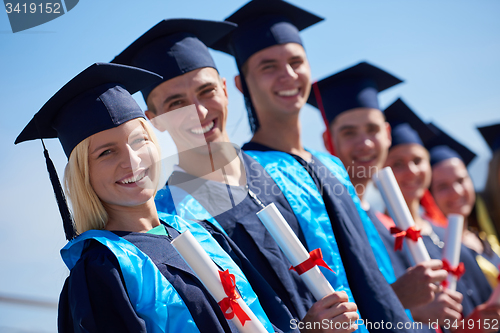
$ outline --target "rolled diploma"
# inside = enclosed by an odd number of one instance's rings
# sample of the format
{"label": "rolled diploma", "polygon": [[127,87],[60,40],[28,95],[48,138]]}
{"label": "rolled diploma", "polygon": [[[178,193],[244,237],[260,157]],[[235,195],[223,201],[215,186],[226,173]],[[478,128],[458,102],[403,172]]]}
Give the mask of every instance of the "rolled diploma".
{"label": "rolled diploma", "polygon": [[[191,233],[187,230],[172,241],[172,244],[189,266],[195,273],[200,280],[216,301],[218,303],[227,296],[222,285],[219,275],[219,269]],[[263,325],[247,305],[241,297],[236,300],[245,313],[250,317],[251,321],[246,321],[243,327],[236,315],[231,319],[240,332],[255,332],[268,333]]]}
{"label": "rolled diploma", "polygon": [[[463,230],[463,225],[464,219],[462,215],[454,214],[448,214],[448,226],[446,230],[445,241],[445,245],[443,249],[443,253],[442,258],[447,260],[454,269],[459,264],[461,245],[462,236]],[[448,274],[447,280],[448,284],[448,289],[456,291],[457,278],[452,274]]]}
{"label": "rolled diploma", "polygon": [[[373,178],[383,198],[389,213],[398,228],[402,230],[406,230],[415,225],[414,221],[395,178],[391,168],[387,167],[379,171]],[[415,263],[416,264],[430,260],[430,257],[423,241],[420,237],[417,242],[405,237],[409,249]]]}
{"label": "rolled diploma", "polygon": [[[290,262],[295,267],[310,258],[309,254],[292,230],[289,225],[273,203],[271,203],[256,214],[275,240]],[[302,279],[317,300],[319,300],[335,291],[320,270],[318,266],[314,266],[312,269],[300,275]]]}

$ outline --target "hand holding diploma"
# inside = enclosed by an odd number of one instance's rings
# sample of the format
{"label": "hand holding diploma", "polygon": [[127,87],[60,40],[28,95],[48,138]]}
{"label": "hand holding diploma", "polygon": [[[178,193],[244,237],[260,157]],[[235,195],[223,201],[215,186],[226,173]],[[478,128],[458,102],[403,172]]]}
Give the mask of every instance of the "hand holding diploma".
{"label": "hand holding diploma", "polygon": [[267,333],[267,331],[259,320],[236,291],[234,276],[228,270],[221,272],[205,251],[188,230],[180,235],[172,241],[172,244],[195,273],[219,305],[226,319],[231,320],[237,327],[239,331],[247,333],[254,332]]}
{"label": "hand holding diploma", "polygon": [[292,230],[281,214],[273,203],[272,203],[256,214],[270,233],[291,263],[293,268],[299,273],[302,279],[317,300],[319,300],[335,291],[328,281],[317,266],[318,264],[329,269],[322,259],[320,248],[313,251],[309,254]]}
{"label": "hand holding diploma", "polygon": [[[356,323],[359,318],[356,304],[349,301],[347,294],[344,291],[336,292],[328,281],[318,268],[319,265],[331,270],[322,258],[321,249],[316,249],[308,253],[281,214],[273,203],[272,203],[256,214],[280,247],[292,265],[291,269],[295,270],[300,276],[311,292],[318,301],[311,307],[302,321],[306,333],[314,330],[307,330],[308,325],[320,322],[326,320],[331,323],[341,325],[342,329],[334,332],[352,332],[358,328]],[[331,332],[335,330],[325,329],[320,332]]]}
{"label": "hand holding diploma", "polygon": [[405,308],[412,310],[417,307],[423,306],[433,301],[436,295],[441,289],[438,285],[447,278],[448,272],[442,269],[442,261],[433,259],[429,261],[423,262],[407,269],[405,273],[396,280],[391,286]]}
{"label": "hand holding diploma", "polygon": [[414,221],[392,171],[391,167],[386,167],[378,172],[373,178],[385,202],[387,209],[397,228],[392,228],[391,232],[396,234],[395,250],[402,248],[403,239],[407,238],[407,244],[415,263],[418,264],[430,260],[430,257],[420,235],[420,231],[416,229]]}
{"label": "hand holding diploma", "polygon": [[462,318],[461,314],[463,310],[462,304],[463,296],[461,293],[448,289],[444,289],[442,292],[438,293],[433,301],[425,306],[417,307],[412,309],[412,314],[415,321],[437,323],[442,326],[445,323],[445,319],[451,322],[458,321]]}
{"label": "hand holding diploma", "polygon": [[455,291],[458,279],[465,273],[465,269],[463,263],[459,263],[464,219],[462,215],[454,214],[450,214],[448,217],[448,226],[446,230],[445,241],[445,245],[443,249],[442,262],[443,260],[443,268],[449,273],[447,279],[441,284],[445,287]]}

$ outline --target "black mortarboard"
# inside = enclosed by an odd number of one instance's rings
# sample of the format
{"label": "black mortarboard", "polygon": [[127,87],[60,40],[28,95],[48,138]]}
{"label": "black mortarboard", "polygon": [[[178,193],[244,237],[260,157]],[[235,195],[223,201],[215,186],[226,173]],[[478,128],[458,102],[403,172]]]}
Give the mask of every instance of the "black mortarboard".
{"label": "black mortarboard", "polygon": [[500,149],[500,124],[494,124],[496,125],[491,125],[482,127],[478,127],[478,129],[492,151],[494,152],[499,149]]}
{"label": "black mortarboard", "polygon": [[[132,67],[114,64],[96,63],[84,70],[55,93],[34,116],[15,141],[16,144],[30,140],[41,139],[50,138],[59,138],[68,159],[75,146],[88,137],[94,134],[120,125],[130,120],[145,116],[131,95],[140,89],[162,79],[158,75],[147,71]],[[54,166],[44,145],[44,154],[46,159],[47,167],[62,218],[67,240],[72,239],[75,233],[71,216]]]}
{"label": "black mortarboard", "polygon": [[317,16],[307,11],[281,0],[254,0],[249,2],[224,20],[238,24],[238,28],[234,30],[231,34],[225,37],[213,45],[213,48],[232,55],[236,58],[238,67],[242,66],[251,55],[261,50],[274,45],[289,43],[297,43],[303,45],[298,32],[323,20],[323,18]]}
{"label": "black mortarboard", "polygon": [[243,93],[252,131],[255,132],[259,126],[257,117],[255,113],[241,68],[251,55],[270,46],[289,43],[295,43],[303,45],[298,32],[323,20],[323,18],[317,16],[307,11],[281,0],[254,0],[249,2],[224,20],[238,24],[238,27],[230,34],[226,36],[210,47],[214,49],[233,55],[235,58],[241,78]]}
{"label": "black mortarboard", "polygon": [[434,124],[429,122],[428,126],[437,136],[425,143],[425,146],[428,150],[430,154],[430,162],[432,166],[442,161],[452,158],[458,158],[462,160],[467,167],[476,156],[476,154],[460,143],[451,137]]}
{"label": "black mortarboard", "polygon": [[146,102],[149,94],[156,86],[163,82],[199,68],[210,67],[217,69],[207,48],[237,27],[235,23],[190,19],[169,19],[160,22],[141,36],[113,59],[113,63],[123,64],[143,68],[163,76],[163,81],[144,88],[141,91]]}
{"label": "black mortarboard", "polygon": [[[322,104],[329,125],[340,113],[356,108],[363,107],[380,109],[377,94],[382,91],[402,82],[403,81],[377,67],[365,62],[361,63],[325,78],[315,83],[318,88],[313,90],[309,97],[307,103],[317,108],[321,107],[317,101],[320,97]],[[318,89],[320,96],[317,96]]]}
{"label": "black mortarboard", "polygon": [[392,145],[391,148],[401,144],[406,144],[415,143],[424,146],[424,144],[435,137],[434,132],[399,98],[395,102],[385,109],[384,113],[387,121],[391,126]]}
{"label": "black mortarboard", "polygon": [[36,139],[59,138],[65,152],[68,157],[75,146],[83,140],[91,135],[110,128],[116,127],[129,120],[145,116],[131,95],[143,87],[159,81],[162,77],[148,71],[128,66],[103,63],[96,63],[87,68],[67,83],[55,94],[45,104],[35,115],[17,138],[15,144]]}

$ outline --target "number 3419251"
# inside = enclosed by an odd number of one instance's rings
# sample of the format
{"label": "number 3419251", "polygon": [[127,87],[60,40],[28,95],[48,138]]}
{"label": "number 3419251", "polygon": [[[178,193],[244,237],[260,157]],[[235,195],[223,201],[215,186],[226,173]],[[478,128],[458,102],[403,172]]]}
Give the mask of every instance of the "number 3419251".
{"label": "number 3419251", "polygon": [[26,14],[27,13],[35,14],[36,13],[57,14],[61,14],[61,3],[47,3],[43,4],[43,3],[38,4],[34,3],[5,3],[7,14],[16,13],[20,14],[22,13]]}

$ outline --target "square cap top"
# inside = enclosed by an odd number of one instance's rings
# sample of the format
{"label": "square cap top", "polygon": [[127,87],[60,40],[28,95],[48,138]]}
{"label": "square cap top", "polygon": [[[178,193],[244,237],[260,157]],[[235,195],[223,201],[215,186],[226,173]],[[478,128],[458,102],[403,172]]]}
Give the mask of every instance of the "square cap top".
{"label": "square cap top", "polygon": [[316,83],[319,90],[320,96],[318,97],[314,90],[310,95],[307,103],[317,108],[320,108],[317,99],[320,98],[329,124],[340,114],[349,110],[361,107],[380,109],[378,101],[378,93],[404,81],[377,67],[366,62],[361,62],[356,65],[322,79]]}
{"label": "square cap top", "polygon": [[226,36],[213,45],[212,48],[230,54],[234,56],[239,67],[241,67],[251,55],[261,50],[274,45],[283,44],[292,42],[302,45],[301,39],[299,35],[300,31],[323,20],[323,18],[317,16],[307,11],[282,0],[252,0],[224,20],[238,24],[238,27],[230,34]]}
{"label": "square cap top", "polygon": [[489,125],[490,126],[477,127],[477,128],[489,146],[493,153],[494,152],[499,149],[500,149],[500,122],[499,124]]}
{"label": "square cap top", "polygon": [[387,107],[384,111],[385,116],[387,121],[391,126],[392,145],[391,148],[401,144],[408,144],[415,143],[424,146],[424,144],[435,137],[435,133],[429,128],[425,122],[420,119],[399,97],[394,103]]}
{"label": "square cap top", "polygon": [[207,48],[236,28],[236,23],[191,19],[168,19],[160,22],[137,39],[111,61],[111,62],[142,68],[161,75],[164,79],[152,86],[144,87],[141,91],[146,102],[149,94],[155,87],[163,82],[197,69],[206,67],[217,68]]}
{"label": "square cap top", "polygon": [[95,63],[74,77],[50,98],[34,116],[15,141],[16,144],[29,140],[51,138],[59,138],[68,159],[75,146],[88,137],[94,134],[120,125],[132,119],[145,116],[131,95],[144,87],[159,81],[161,77],[154,73],[144,70],[128,66],[104,63]]}
{"label": "square cap top", "polygon": [[442,161],[452,158],[458,158],[462,160],[467,167],[476,156],[476,154],[466,147],[454,139],[432,122],[427,125],[436,133],[436,137],[428,141],[425,145],[430,154],[430,161],[432,166]]}

